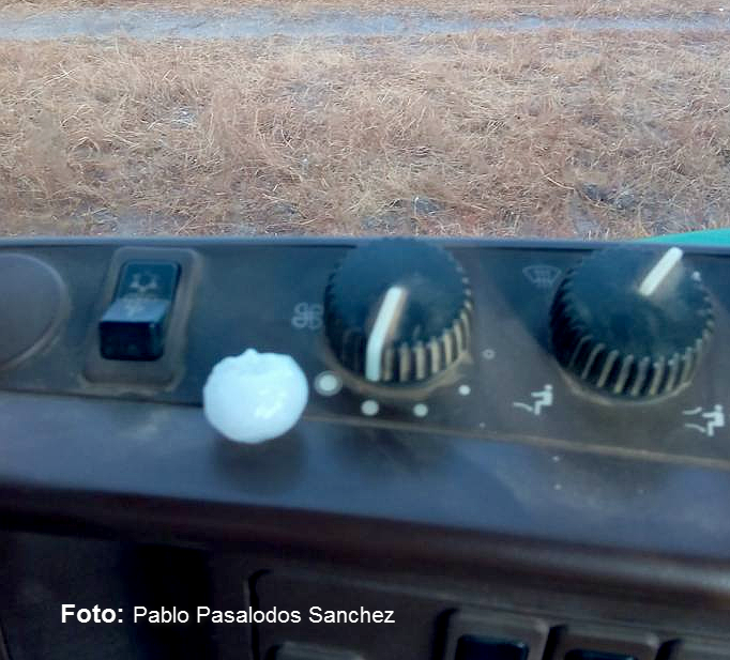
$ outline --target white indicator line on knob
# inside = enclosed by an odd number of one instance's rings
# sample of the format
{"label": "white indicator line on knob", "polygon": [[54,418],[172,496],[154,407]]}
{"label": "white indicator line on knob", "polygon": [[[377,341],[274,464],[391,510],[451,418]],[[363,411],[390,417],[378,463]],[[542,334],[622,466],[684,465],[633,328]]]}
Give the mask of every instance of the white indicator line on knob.
{"label": "white indicator line on knob", "polygon": [[639,287],[639,293],[646,297],[653,295],[656,290],[680,261],[683,256],[683,252],[680,248],[672,247],[666,252],[646,276]]}
{"label": "white indicator line on knob", "polygon": [[388,290],[378,311],[374,325],[367,342],[365,360],[365,378],[373,383],[381,380],[382,356],[386,341],[393,332],[400,319],[407,293],[404,288],[395,286]]}

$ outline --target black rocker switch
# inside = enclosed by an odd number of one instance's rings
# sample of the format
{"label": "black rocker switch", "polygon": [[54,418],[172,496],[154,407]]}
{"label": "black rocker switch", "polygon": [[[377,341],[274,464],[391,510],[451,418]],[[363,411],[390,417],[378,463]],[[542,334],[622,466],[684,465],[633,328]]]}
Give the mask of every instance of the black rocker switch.
{"label": "black rocker switch", "polygon": [[103,357],[110,360],[152,361],[161,357],[164,351],[165,335],[174,299],[180,272],[179,264],[172,262],[132,261],[124,264],[121,271],[114,299],[99,323],[100,349]]}

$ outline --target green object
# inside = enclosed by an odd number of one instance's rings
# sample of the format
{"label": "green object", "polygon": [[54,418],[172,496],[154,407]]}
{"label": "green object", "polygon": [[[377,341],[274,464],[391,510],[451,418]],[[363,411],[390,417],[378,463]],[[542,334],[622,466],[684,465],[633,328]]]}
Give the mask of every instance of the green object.
{"label": "green object", "polygon": [[678,244],[711,245],[709,246],[730,246],[730,228],[726,229],[721,229],[707,230],[677,234],[670,234],[653,237],[646,239],[642,239],[642,242],[648,242]]}

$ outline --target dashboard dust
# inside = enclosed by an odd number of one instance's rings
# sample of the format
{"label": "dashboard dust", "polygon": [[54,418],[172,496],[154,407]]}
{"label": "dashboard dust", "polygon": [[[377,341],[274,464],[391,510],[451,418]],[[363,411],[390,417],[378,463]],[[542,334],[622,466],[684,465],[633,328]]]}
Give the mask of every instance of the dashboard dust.
{"label": "dashboard dust", "polygon": [[103,608],[98,605],[78,608],[75,604],[63,604],[61,608],[62,623],[77,622],[83,624],[122,624],[129,615],[134,623],[159,625],[207,623],[222,624],[298,624],[305,620],[314,624],[395,624],[395,615],[393,610],[370,610],[364,607],[348,610],[331,610],[315,605],[305,611],[274,608],[267,610],[258,610],[251,607],[240,610],[215,610],[203,605],[191,610],[175,607],[148,608],[143,606],[134,606],[129,614],[124,608]]}

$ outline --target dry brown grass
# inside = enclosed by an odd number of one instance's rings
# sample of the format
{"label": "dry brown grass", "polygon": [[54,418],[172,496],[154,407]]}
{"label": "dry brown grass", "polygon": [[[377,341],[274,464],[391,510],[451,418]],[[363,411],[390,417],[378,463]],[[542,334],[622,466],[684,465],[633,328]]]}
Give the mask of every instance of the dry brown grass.
{"label": "dry brown grass", "polygon": [[167,9],[181,11],[228,12],[253,7],[263,7],[276,10],[288,15],[300,15],[323,9],[337,9],[358,11],[411,9],[426,10],[439,14],[458,12],[485,18],[504,18],[521,16],[606,17],[687,17],[707,14],[721,16],[730,11],[730,1],[726,0],[532,0],[445,0],[363,0],[355,4],[350,0],[0,0],[0,16],[4,12],[27,15],[62,10],[89,8]]}
{"label": "dry brown grass", "polygon": [[122,231],[190,233],[401,233],[618,237],[727,224],[730,211],[730,37],[726,35],[587,34],[559,31],[529,35],[485,34],[412,40],[377,39],[345,45],[308,40],[297,44],[277,38],[255,43],[142,44],[126,41],[95,43],[0,44],[0,233],[46,233],[95,234]]}

